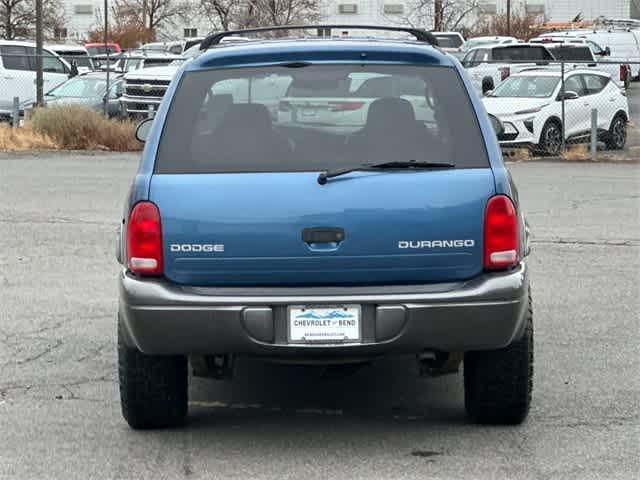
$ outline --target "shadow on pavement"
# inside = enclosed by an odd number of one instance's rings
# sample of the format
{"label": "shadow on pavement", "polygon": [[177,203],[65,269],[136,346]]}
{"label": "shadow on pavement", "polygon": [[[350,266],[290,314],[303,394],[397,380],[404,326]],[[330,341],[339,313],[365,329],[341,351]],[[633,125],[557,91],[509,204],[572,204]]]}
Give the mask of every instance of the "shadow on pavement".
{"label": "shadow on pavement", "polygon": [[196,378],[191,379],[189,427],[197,426],[218,425],[228,422],[249,422],[296,417],[333,417],[344,416],[360,418],[404,419],[451,423],[465,422],[461,373],[437,378],[420,378],[414,356],[376,361],[353,372],[331,371],[321,367],[280,365],[267,363],[254,359],[241,359],[237,360],[235,376],[231,382]]}

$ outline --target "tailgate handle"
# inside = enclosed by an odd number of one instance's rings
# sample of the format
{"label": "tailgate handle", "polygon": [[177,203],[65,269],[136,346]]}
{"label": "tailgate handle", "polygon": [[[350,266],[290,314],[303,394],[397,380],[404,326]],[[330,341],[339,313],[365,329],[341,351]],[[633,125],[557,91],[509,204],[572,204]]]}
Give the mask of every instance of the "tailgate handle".
{"label": "tailgate handle", "polygon": [[305,228],[302,233],[302,240],[309,244],[334,243],[339,243],[343,241],[345,237],[344,229],[339,227],[316,227],[314,228]]}

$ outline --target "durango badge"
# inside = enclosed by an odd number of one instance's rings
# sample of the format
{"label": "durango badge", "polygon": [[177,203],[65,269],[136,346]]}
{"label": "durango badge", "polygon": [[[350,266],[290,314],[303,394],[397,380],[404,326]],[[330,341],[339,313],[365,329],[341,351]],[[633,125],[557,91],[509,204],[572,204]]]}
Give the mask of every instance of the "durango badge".
{"label": "durango badge", "polygon": [[433,240],[411,241],[398,241],[398,248],[403,249],[423,249],[446,248],[469,248],[475,246],[475,241],[471,239],[464,240]]}

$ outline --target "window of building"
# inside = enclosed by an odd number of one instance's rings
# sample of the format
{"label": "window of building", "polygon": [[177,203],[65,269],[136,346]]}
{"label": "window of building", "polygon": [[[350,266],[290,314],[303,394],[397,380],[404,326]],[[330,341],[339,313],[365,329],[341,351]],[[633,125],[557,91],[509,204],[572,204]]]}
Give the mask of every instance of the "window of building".
{"label": "window of building", "polygon": [[479,12],[480,14],[489,15],[493,15],[497,13],[497,7],[495,3],[480,3],[478,7]]}
{"label": "window of building", "polygon": [[358,5],[356,4],[339,4],[338,7],[338,12],[341,14],[357,14],[358,12]]}
{"label": "window of building", "polygon": [[385,4],[383,8],[384,13],[387,14],[397,15],[405,13],[404,12],[404,5],[402,4]]}
{"label": "window of building", "polygon": [[526,3],[525,7],[525,11],[527,14],[534,15],[541,15],[545,13],[545,5],[540,3]]}
{"label": "window of building", "polygon": [[93,9],[93,5],[89,4],[76,4],[78,5],[74,5],[74,13],[78,15],[91,15],[94,13]]}
{"label": "window of building", "polygon": [[57,27],[54,30],[54,39],[57,40],[66,40],[68,36],[68,32],[67,28],[63,28]]}
{"label": "window of building", "polygon": [[196,28],[184,28],[183,30],[184,38],[190,38],[197,37],[198,35],[198,29]]}

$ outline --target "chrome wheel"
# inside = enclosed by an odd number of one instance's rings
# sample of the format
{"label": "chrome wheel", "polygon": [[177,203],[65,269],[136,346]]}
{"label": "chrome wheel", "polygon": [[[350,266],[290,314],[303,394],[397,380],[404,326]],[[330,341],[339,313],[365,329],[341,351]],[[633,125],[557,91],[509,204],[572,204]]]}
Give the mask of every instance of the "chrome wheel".
{"label": "chrome wheel", "polygon": [[561,148],[562,142],[562,135],[561,130],[557,124],[553,123],[548,123],[545,127],[542,133],[542,145],[544,152],[549,155],[555,155],[559,154]]}
{"label": "chrome wheel", "polygon": [[611,127],[611,147],[615,149],[623,149],[626,143],[627,134],[626,127],[626,122],[621,117],[617,117]]}

